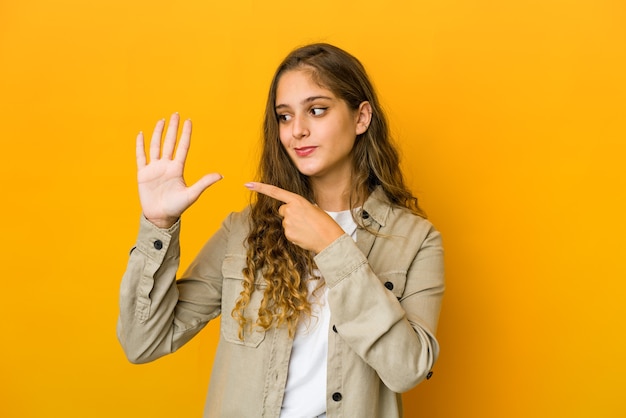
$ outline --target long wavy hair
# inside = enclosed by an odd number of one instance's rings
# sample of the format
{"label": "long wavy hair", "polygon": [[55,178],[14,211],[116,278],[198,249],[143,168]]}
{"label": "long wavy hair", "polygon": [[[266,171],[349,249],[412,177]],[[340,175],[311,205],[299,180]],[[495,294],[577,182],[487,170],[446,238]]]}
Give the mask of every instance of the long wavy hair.
{"label": "long wavy hair", "polygon": [[[315,197],[308,177],[300,173],[280,142],[278,117],[275,110],[276,92],[281,77],[285,72],[304,69],[310,74],[314,81],[346,102],[350,109],[356,111],[362,102],[368,101],[372,109],[371,121],[367,130],[357,137],[353,149],[351,187],[349,198],[351,208],[361,204],[376,187],[380,187],[392,204],[407,208],[417,215],[424,216],[415,197],[406,186],[399,165],[399,155],[390,137],[387,121],[372,85],[363,66],[356,58],[339,48],[319,42],[293,50],[278,67],[271,83],[266,105],[263,128],[263,145],[257,176],[261,182],[274,185],[302,196],[314,203]],[[303,315],[311,315],[311,305],[308,298],[309,293],[306,281],[319,278],[314,275],[315,265],[312,253],[291,243],[285,238],[278,210],[282,203],[262,194],[256,194],[252,203],[249,220],[250,230],[247,240],[247,264],[243,271],[244,276],[243,289],[231,314],[240,323],[239,337],[243,339],[244,330],[254,326],[266,330],[273,326],[287,326],[290,336],[294,336],[297,324]],[[255,290],[261,291],[264,286],[264,294],[258,312],[258,317],[254,324],[244,313]],[[359,226],[364,227],[362,220],[352,215]],[[257,275],[261,280],[255,284]]]}

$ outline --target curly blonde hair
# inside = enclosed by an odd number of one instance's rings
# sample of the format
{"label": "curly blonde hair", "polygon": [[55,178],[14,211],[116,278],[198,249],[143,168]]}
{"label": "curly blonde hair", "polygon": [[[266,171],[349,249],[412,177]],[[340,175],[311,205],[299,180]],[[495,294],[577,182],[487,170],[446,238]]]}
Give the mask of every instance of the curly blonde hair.
{"label": "curly blonde hair", "polygon": [[[266,105],[263,129],[263,146],[258,171],[259,181],[293,192],[315,203],[315,196],[307,176],[301,174],[291,160],[280,141],[278,119],[275,109],[276,91],[281,75],[288,71],[306,69],[318,84],[330,90],[355,111],[363,101],[369,102],[372,109],[372,119],[366,132],[358,136],[353,149],[353,161],[350,197],[350,207],[361,204],[376,187],[381,187],[392,204],[408,208],[414,213],[423,216],[417,200],[405,185],[399,166],[399,155],[391,140],[386,119],[371,83],[362,64],[353,56],[339,48],[328,44],[319,43],[305,46],[292,51],[278,67],[271,83]],[[247,240],[247,266],[242,270],[245,278],[243,288],[231,314],[240,323],[239,338],[243,339],[244,330],[254,326],[266,330],[273,326],[287,326],[290,336],[294,337],[299,318],[311,314],[307,280],[321,278],[315,276],[314,254],[291,243],[285,238],[278,210],[282,203],[262,194],[257,194],[252,202],[249,221],[250,231]],[[265,285],[264,294],[255,323],[245,316],[244,312],[255,289],[255,278],[259,274]],[[353,215],[356,224],[364,227],[361,219]]]}

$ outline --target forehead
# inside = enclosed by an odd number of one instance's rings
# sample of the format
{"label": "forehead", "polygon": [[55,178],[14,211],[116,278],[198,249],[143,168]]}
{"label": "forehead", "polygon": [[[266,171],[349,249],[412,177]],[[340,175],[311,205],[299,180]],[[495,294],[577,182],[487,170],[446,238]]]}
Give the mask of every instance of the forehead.
{"label": "forehead", "polygon": [[312,74],[311,70],[305,69],[288,70],[282,74],[278,81],[276,93],[276,104],[295,104],[312,97],[323,96],[335,99],[336,97],[331,90],[321,85]]}

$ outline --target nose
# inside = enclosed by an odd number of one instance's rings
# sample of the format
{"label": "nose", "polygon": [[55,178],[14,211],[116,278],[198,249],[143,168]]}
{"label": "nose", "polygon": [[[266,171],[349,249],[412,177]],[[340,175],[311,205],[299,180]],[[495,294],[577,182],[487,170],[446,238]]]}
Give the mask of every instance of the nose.
{"label": "nose", "polygon": [[308,124],[305,117],[301,115],[296,115],[293,120],[292,129],[292,135],[294,139],[301,139],[309,135],[309,131]]}

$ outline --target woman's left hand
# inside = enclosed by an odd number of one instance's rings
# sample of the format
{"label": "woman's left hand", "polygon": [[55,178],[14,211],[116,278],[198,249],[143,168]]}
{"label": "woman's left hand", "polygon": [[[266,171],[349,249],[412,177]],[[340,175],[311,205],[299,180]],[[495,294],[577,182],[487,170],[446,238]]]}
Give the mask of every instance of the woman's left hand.
{"label": "woman's left hand", "polygon": [[308,200],[301,196],[272,185],[256,182],[251,182],[244,185],[249,189],[276,199],[284,203],[279,209],[279,213],[283,218],[283,226],[285,237],[291,242],[305,249],[319,253],[344,233],[341,227],[325,212],[320,208],[312,204]]}

